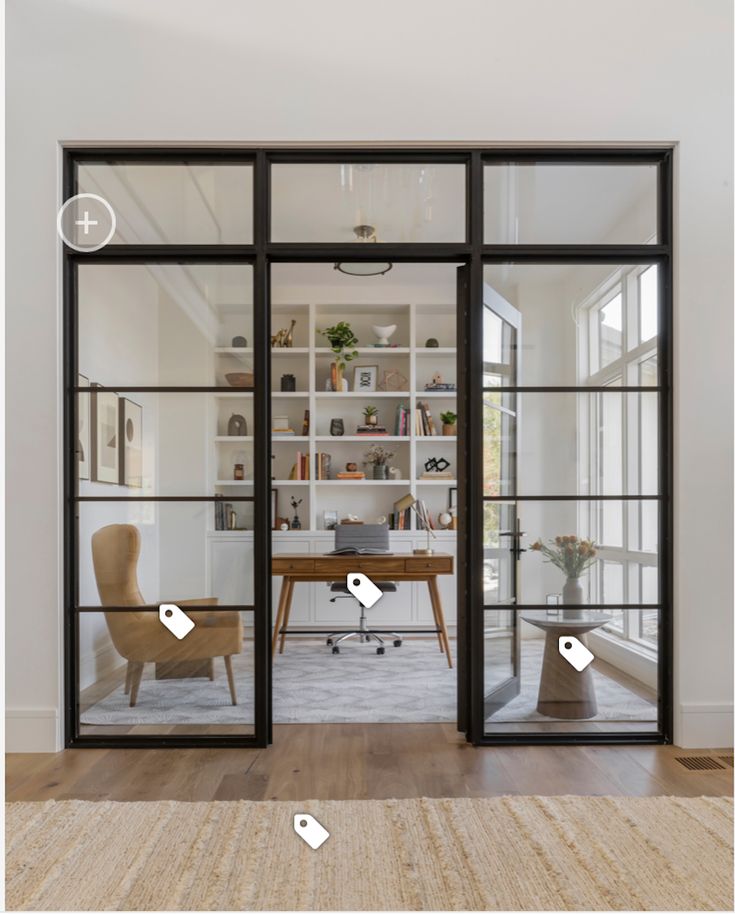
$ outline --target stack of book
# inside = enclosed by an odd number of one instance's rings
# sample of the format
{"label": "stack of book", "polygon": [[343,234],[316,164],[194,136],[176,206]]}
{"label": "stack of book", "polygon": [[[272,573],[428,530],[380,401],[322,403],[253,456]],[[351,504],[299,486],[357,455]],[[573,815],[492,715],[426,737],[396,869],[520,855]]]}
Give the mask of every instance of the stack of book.
{"label": "stack of book", "polygon": [[410,409],[403,403],[396,408],[396,418],[394,435],[398,436],[406,436],[410,435]]}
{"label": "stack of book", "polygon": [[336,478],[340,480],[361,480],[365,479],[365,473],[358,471],[351,472],[347,471],[343,471],[336,474]]}
{"label": "stack of book", "polygon": [[393,530],[410,530],[411,525],[410,518],[410,508],[407,508],[402,511],[394,510],[391,514],[389,520],[389,528]]}
{"label": "stack of book", "polygon": [[429,407],[427,403],[422,401],[417,401],[415,416],[415,432],[416,436],[435,436],[437,433],[433,418]]}
{"label": "stack of book", "polygon": [[326,480],[330,479],[331,467],[331,455],[327,453],[319,452],[315,454],[315,478],[318,480]]}
{"label": "stack of book", "polygon": [[272,437],[283,437],[292,436],[296,433],[289,425],[287,417],[274,417],[273,422]]}
{"label": "stack of book", "polygon": [[361,424],[357,426],[356,435],[373,436],[384,436],[389,434],[386,427],[382,425],[369,425]]}
{"label": "stack of book", "polygon": [[427,508],[425,501],[421,500],[417,500],[416,504],[417,514],[417,529],[422,530],[426,529],[426,525],[422,519],[424,515],[428,521],[428,525],[430,529],[436,529],[434,520]]}
{"label": "stack of book", "polygon": [[310,466],[309,453],[303,453],[297,450],[296,455],[295,463],[288,478],[292,480],[308,480],[310,477]]}
{"label": "stack of book", "polygon": [[424,471],[419,478],[423,480],[455,480],[454,473],[450,470],[442,470],[440,471]]}
{"label": "stack of book", "polygon": [[457,388],[455,383],[443,382],[437,383],[429,383],[425,385],[425,391],[431,391],[438,392],[438,391],[455,392]]}

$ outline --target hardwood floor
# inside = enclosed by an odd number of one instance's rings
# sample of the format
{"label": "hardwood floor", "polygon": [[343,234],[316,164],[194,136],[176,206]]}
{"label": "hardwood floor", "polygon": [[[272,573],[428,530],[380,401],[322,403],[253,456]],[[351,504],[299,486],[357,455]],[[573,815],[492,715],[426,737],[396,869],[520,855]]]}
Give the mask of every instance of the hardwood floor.
{"label": "hardwood floor", "polygon": [[676,756],[706,755],[732,758],[732,750],[682,750],[672,746],[518,747],[476,748],[469,746],[451,725],[433,724],[276,725],[274,745],[267,749],[73,749],[54,754],[10,754],[6,756],[6,800],[11,801],[59,799],[117,800],[122,801],[171,799],[191,801],[250,799],[257,800],[348,799],[520,795],[668,795],[691,796],[732,794],[733,769],[689,771],[676,761]]}

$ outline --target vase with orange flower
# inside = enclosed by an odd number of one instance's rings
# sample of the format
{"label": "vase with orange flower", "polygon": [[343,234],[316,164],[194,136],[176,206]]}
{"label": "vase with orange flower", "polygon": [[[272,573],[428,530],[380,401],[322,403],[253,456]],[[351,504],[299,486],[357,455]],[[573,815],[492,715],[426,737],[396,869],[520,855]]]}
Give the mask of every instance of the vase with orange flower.
{"label": "vase with orange flower", "polygon": [[[531,545],[530,550],[542,553],[547,561],[559,568],[567,576],[562,592],[562,603],[565,608],[584,604],[584,592],[580,580],[581,575],[597,561],[597,552],[596,545],[592,540],[580,538],[573,534],[556,536],[554,540],[550,540],[546,543],[539,539]],[[563,608],[563,618],[572,620],[584,618],[584,610]]]}

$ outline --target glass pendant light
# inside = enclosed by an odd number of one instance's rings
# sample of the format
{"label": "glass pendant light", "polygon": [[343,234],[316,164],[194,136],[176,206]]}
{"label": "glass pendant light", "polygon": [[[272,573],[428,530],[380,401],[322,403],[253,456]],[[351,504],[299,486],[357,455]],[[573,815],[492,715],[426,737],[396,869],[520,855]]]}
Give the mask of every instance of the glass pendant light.
{"label": "glass pendant light", "polygon": [[[334,269],[351,276],[364,276],[383,275],[392,269],[392,264],[388,262],[379,262],[357,261],[355,262],[339,262],[335,263]],[[373,225],[362,224],[354,227],[353,231],[360,242],[365,243],[377,243],[376,229]]]}

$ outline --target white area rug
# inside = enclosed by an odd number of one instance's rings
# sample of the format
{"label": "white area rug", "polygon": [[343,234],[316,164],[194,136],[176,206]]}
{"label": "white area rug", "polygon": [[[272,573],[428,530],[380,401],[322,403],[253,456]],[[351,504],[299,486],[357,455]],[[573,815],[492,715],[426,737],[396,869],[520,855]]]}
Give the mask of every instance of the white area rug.
{"label": "white area rug", "polygon": [[[275,723],[450,722],[456,721],[456,670],[449,668],[435,641],[407,639],[400,648],[386,647],[386,654],[379,657],[371,646],[348,642],[337,656],[321,641],[290,641],[274,663],[273,701]],[[215,660],[216,679],[212,682],[203,679],[153,680],[153,664],[147,665],[136,708],[131,708],[121,686],[85,711],[80,718],[84,725],[207,724],[241,724],[253,721],[252,657],[243,653],[233,660],[239,705],[231,706],[222,660]],[[656,720],[656,707],[609,678],[594,671],[599,713],[593,720]],[[491,719],[495,721],[551,720],[535,712],[543,642],[523,642],[521,693]]]}

